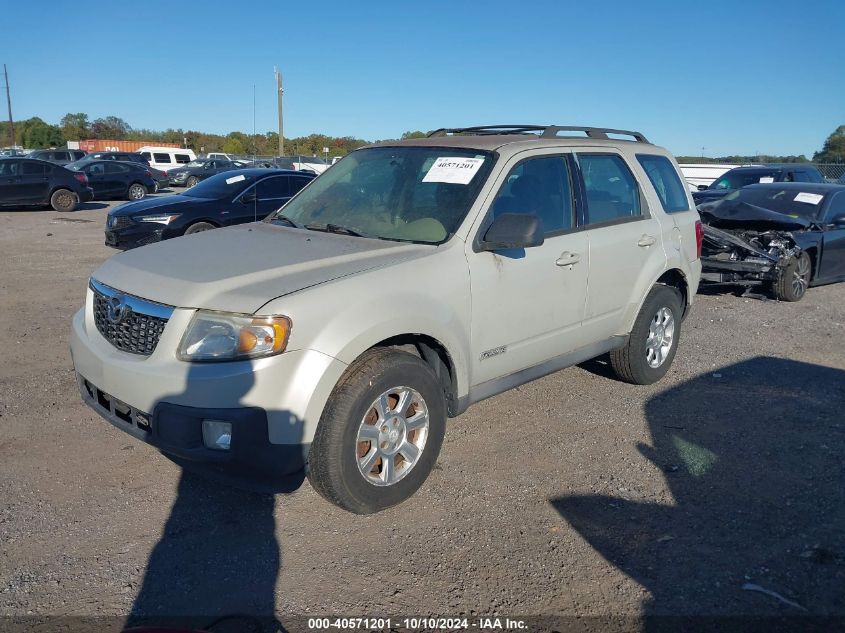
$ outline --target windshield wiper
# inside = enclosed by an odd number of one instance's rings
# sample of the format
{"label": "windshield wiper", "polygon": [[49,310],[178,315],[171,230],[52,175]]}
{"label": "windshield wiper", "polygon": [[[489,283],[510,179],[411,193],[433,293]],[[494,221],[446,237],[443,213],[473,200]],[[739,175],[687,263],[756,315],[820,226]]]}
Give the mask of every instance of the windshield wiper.
{"label": "windshield wiper", "polygon": [[358,237],[369,238],[371,236],[351,228],[331,223],[325,224],[309,224],[304,227],[309,230],[322,231],[332,233],[343,234]]}
{"label": "windshield wiper", "polygon": [[275,214],[268,219],[269,222],[273,222],[278,221],[283,222],[290,226],[294,228],[301,229],[306,228],[301,224],[287,216],[283,214]]}

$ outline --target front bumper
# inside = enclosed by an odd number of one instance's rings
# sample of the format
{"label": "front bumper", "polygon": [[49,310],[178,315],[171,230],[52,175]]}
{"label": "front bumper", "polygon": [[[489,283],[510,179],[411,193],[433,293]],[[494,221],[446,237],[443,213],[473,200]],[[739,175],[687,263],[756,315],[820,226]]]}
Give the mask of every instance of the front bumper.
{"label": "front bumper", "polygon": [[[155,447],[183,467],[262,490],[274,490],[279,483],[284,487],[288,476],[303,472],[310,443],[296,444],[273,444],[269,442],[266,410],[256,407],[224,408],[200,408],[175,405],[164,402],[157,404],[151,413],[139,411],[98,388],[81,375],[77,374],[80,392],[84,402],[117,428]],[[230,450],[212,450],[203,444],[202,423],[204,419],[227,421],[233,425]]]}
{"label": "front bumper", "polygon": [[140,223],[119,229],[105,229],[105,244],[111,247],[126,250],[149,244],[156,243],[168,238],[178,236],[178,233],[172,232],[168,233],[166,227],[156,228],[153,227],[162,225],[152,225],[149,223]]}
{"label": "front bumper", "polygon": [[[301,468],[301,457],[294,457],[310,444],[326,402],[346,367],[341,361],[313,350],[292,350],[274,357],[244,361],[213,363],[187,363],[175,358],[179,343],[194,313],[192,309],[174,309],[152,354],[143,356],[120,351],[99,333],[93,319],[93,293],[89,288],[85,306],[73,317],[70,344],[74,367],[79,377],[83,399],[117,427],[175,457],[189,461],[210,463],[224,469],[263,470],[264,455],[284,456],[282,471]],[[233,426],[232,457],[217,457],[225,452],[201,448],[201,420],[208,417],[233,421]],[[138,412],[148,421],[148,429],[135,416]],[[235,448],[235,434],[244,448]]]}

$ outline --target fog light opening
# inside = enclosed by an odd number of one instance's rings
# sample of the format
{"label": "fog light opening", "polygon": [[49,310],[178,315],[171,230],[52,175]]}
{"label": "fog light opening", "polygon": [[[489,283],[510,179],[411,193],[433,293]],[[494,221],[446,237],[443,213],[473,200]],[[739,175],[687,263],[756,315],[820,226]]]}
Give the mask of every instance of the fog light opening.
{"label": "fog light opening", "polygon": [[202,423],[203,442],[206,447],[215,450],[229,450],[231,445],[231,434],[232,426],[230,422],[218,420],[204,419]]}

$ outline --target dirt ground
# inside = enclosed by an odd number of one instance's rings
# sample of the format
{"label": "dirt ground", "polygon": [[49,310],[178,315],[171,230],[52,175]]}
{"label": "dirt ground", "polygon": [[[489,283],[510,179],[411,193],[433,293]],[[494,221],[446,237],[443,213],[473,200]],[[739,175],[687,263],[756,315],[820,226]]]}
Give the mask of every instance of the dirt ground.
{"label": "dirt ground", "polygon": [[283,624],[304,615],[411,616],[475,616],[802,615],[845,615],[845,284],[812,289],[801,303],[789,304],[723,293],[701,294],[683,328],[679,352],[669,376],[657,385],[637,388],[611,379],[602,360],[567,369],[476,405],[449,424],[438,466],[420,492],[404,505],[366,518],[342,512],[320,499],[306,481],[294,493],[273,497],[236,491],[186,474],[154,450],[109,425],[79,401],[68,350],[69,319],[82,303],[89,274],[114,251],[102,245],[106,204],[90,203],[75,213],[0,210],[0,616],[83,616],[214,615],[244,612],[276,617]]}

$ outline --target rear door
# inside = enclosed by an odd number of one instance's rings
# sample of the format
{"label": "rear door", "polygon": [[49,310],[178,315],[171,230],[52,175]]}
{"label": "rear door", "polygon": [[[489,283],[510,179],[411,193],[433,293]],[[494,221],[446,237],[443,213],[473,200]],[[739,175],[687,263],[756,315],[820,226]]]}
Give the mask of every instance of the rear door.
{"label": "rear door", "polygon": [[583,221],[589,236],[589,278],[582,335],[590,339],[601,340],[622,332],[626,326],[626,316],[636,310],[654,278],[665,268],[666,256],[664,249],[662,227],[656,215],[650,213],[631,168],[621,153],[608,148],[577,151],[579,182],[585,203]]}
{"label": "rear door", "polygon": [[53,167],[41,161],[21,161],[20,169],[19,192],[20,197],[19,202],[26,204],[37,204],[44,203],[48,200],[49,188],[49,178]]}
{"label": "rear door", "polygon": [[109,196],[121,196],[125,195],[131,180],[131,168],[127,165],[120,162],[111,161],[105,164],[105,176],[104,180],[106,189]]}

